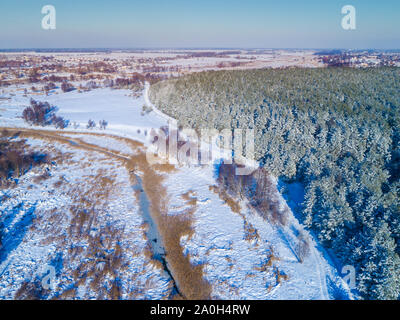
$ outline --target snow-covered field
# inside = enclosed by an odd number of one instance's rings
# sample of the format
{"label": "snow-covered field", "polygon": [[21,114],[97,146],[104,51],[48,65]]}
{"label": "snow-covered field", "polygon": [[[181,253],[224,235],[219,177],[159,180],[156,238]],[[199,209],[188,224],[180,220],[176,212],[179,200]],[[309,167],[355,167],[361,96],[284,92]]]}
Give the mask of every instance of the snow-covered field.
{"label": "snow-covered field", "polygon": [[[105,120],[108,122],[106,133],[129,137],[142,142],[146,141],[145,131],[149,128],[158,128],[163,125],[167,124],[165,118],[154,114],[146,114],[141,117],[142,107],[146,103],[143,96],[136,99],[130,96],[131,92],[127,90],[104,89],[104,88],[86,92],[71,91],[73,92],[45,95],[38,95],[34,97],[35,100],[46,101],[58,107],[58,115],[63,117],[71,122],[70,130],[75,122],[78,126],[77,131],[82,130],[87,132],[86,127],[89,119],[94,120],[98,125],[98,121]],[[26,126],[21,118],[22,112],[25,107],[29,105],[29,97],[24,97],[22,95],[10,96],[12,101],[0,101],[0,126]],[[98,126],[89,132],[105,133]]]}
{"label": "snow-covered field", "polygon": [[[169,278],[162,269],[155,267],[146,253],[147,247],[144,221],[137,202],[132,195],[132,186],[126,169],[111,159],[93,152],[71,148],[55,141],[49,142],[29,137],[28,142],[32,149],[58,157],[44,168],[32,169],[19,180],[16,187],[0,191],[0,198],[6,196],[0,203],[0,211],[5,223],[3,246],[0,256],[0,298],[5,299],[17,298],[23,284],[37,281],[39,288],[48,266],[53,266],[56,271],[53,284],[54,289],[45,295],[46,298],[60,297],[84,299],[111,298],[114,282],[118,280],[120,299],[159,299],[167,297],[171,289]],[[39,177],[45,172],[50,175],[42,181],[36,181],[34,177]],[[38,287],[33,287],[23,294],[34,295]],[[113,272],[103,273],[108,264],[115,267]]]}
{"label": "snow-covered field", "polygon": [[[212,298],[231,299],[345,299],[352,298],[349,289],[328,257],[315,240],[311,241],[311,254],[300,264],[294,251],[295,239],[302,227],[291,212],[287,227],[272,224],[249,208],[243,200],[240,204],[241,210],[237,214],[210,187],[216,184],[213,166],[197,166],[187,167],[177,166],[177,170],[166,173],[163,185],[168,192],[168,215],[185,215],[190,208],[192,216],[193,235],[181,237],[181,243],[185,254],[189,254],[193,265],[204,265],[204,276],[212,286]],[[127,172],[120,164],[101,155],[75,149],[67,145],[54,142],[54,148],[63,153],[72,153],[71,159],[56,168],[51,168],[51,178],[34,186],[31,181],[34,172],[26,174],[14,189],[0,191],[0,199],[3,194],[10,195],[9,199],[0,203],[1,214],[8,216],[6,230],[15,234],[15,239],[5,243],[5,253],[0,256],[0,298],[12,298],[18,288],[42,267],[61,255],[62,264],[57,274],[57,283],[64,291],[73,283],[67,274],[81,263],[83,259],[90,259],[89,255],[72,257],[69,251],[56,246],[53,241],[42,241],[55,232],[69,243],[66,227],[71,223],[71,216],[67,213],[50,221],[43,221],[39,232],[34,232],[29,229],[41,211],[73,205],[73,201],[64,188],[90,187],[92,177],[99,175],[113,178],[113,187],[102,205],[106,207],[99,216],[98,226],[110,225],[121,231],[121,246],[126,267],[118,271],[120,284],[125,293],[121,298],[159,299],[169,294],[170,278],[158,268],[154,268],[144,253],[146,245],[146,235],[142,227],[143,223]],[[168,123],[168,118],[156,110],[142,115],[142,106],[149,103],[146,89],[143,97],[133,98],[128,90],[95,89],[89,92],[74,92],[36,96],[35,99],[46,101],[59,107],[57,114],[80,126],[66,128],[70,133],[59,132],[62,136],[76,139],[129,157],[136,152],[130,144],[109,135],[118,136],[149,144],[148,133],[151,128],[158,128]],[[19,116],[29,103],[29,99],[20,95],[11,96],[4,94],[11,99],[0,101],[0,127],[28,127]],[[96,291],[84,282],[76,291],[75,298],[96,298]],[[107,129],[85,129],[88,119],[109,121]],[[38,139],[27,140],[32,147],[50,151],[49,143]],[[287,204],[277,188],[273,196],[280,200],[281,207]],[[144,291],[134,296],[128,294],[138,285]],[[53,186],[61,177],[65,182],[59,189]],[[82,240],[82,249],[90,246]],[[92,135],[86,133],[97,133],[102,135]],[[54,129],[40,127],[41,130]]]}
{"label": "snow-covered field", "polygon": [[[1,54],[10,59],[26,57],[36,59],[49,58],[56,63],[61,63],[66,66],[70,67],[78,64],[90,62],[101,62],[108,61],[110,64],[127,73],[136,72],[144,72],[145,69],[156,67],[164,68],[161,73],[177,76],[181,74],[211,70],[227,69],[272,68],[295,66],[306,67],[321,67],[323,65],[315,54],[316,50],[274,50],[234,50],[230,52],[225,50],[163,50],[128,52],[122,52],[114,51],[111,53],[104,53],[98,52],[92,53],[86,52],[52,52],[51,54],[44,52],[5,52]],[[65,72],[56,72],[60,76],[70,76],[66,70]]]}

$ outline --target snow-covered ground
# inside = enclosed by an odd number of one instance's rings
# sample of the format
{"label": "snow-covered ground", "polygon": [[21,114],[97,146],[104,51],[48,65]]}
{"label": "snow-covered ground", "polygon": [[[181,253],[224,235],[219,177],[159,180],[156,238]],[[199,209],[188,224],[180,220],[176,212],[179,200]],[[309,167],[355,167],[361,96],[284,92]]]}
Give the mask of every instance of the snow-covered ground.
{"label": "snow-covered ground", "polygon": [[[0,190],[0,198],[6,196],[0,203],[0,210],[4,224],[3,249],[0,253],[0,299],[12,299],[24,283],[38,279],[39,283],[45,278],[47,266],[53,266],[56,270],[53,285],[55,289],[45,296],[48,298],[57,297],[71,289],[77,290],[69,298],[87,299],[110,298],[105,292],[110,292],[114,282],[118,281],[120,288],[120,297],[124,299],[159,299],[168,297],[171,285],[169,277],[162,269],[155,267],[146,253],[147,245],[145,234],[145,222],[140,212],[138,204],[133,197],[131,183],[126,169],[107,157],[93,152],[70,148],[63,144],[54,141],[50,143],[37,139],[29,138],[27,142],[33,150],[59,157],[44,168],[34,168],[22,177],[14,188]],[[115,274],[110,273],[102,274],[108,263],[116,265]],[[49,174],[42,182],[34,179],[45,172]],[[91,216],[87,220],[78,215],[81,209],[81,214]],[[118,261],[108,260],[118,254]],[[75,278],[75,270],[82,270]],[[96,279],[100,279],[100,285],[96,287]]]}
{"label": "snow-covered ground", "polygon": [[[186,251],[192,258],[193,264],[205,264],[205,276],[213,285],[213,293],[216,298],[229,299],[336,299],[350,298],[348,288],[330,262],[318,250],[318,245],[312,239],[310,256],[301,264],[295,254],[296,236],[302,227],[291,213],[287,227],[270,224],[242,202],[240,214],[234,212],[208,186],[215,184],[214,172],[212,167],[207,167],[184,168],[174,173],[170,174],[164,184],[169,191],[170,201],[169,214],[185,214],[185,204],[181,196],[189,191],[193,198],[197,199],[197,208],[194,213],[194,236],[189,239],[181,239]],[[278,283],[276,277],[276,270],[288,276],[288,280]],[[271,253],[278,259],[269,267],[261,270],[268,260]],[[286,206],[285,201],[276,189],[274,196],[278,198],[282,206]]]}
{"label": "snow-covered ground", "polygon": [[[333,264],[313,238],[310,255],[303,263],[299,262],[294,251],[296,234],[303,228],[291,212],[287,227],[271,224],[252,210],[242,200],[240,213],[236,213],[209,187],[216,184],[213,166],[198,166],[186,167],[178,166],[176,171],[169,172],[163,182],[168,194],[168,214],[186,214],[188,206],[184,194],[188,195],[195,203],[193,210],[193,236],[181,238],[185,254],[190,254],[192,264],[203,264],[205,278],[212,284],[212,297],[226,299],[316,299],[351,298],[350,291],[339,275]],[[108,138],[104,134],[126,137],[148,144],[148,133],[151,128],[158,128],[168,123],[168,117],[155,110],[142,116],[142,105],[149,104],[146,86],[145,95],[134,99],[128,90],[97,89],[84,93],[73,92],[34,97],[59,107],[58,115],[79,124],[78,128],[68,127],[67,131],[73,131],[78,134],[63,134],[128,156],[132,153],[131,147],[112,137]],[[13,245],[0,265],[0,297],[9,298],[23,278],[22,274],[36,270],[49,256],[57,254],[57,248],[51,245],[41,247],[39,234],[27,239],[23,234],[20,243]],[[96,162],[95,170],[102,168],[116,179],[120,187],[107,205],[111,208],[106,218],[114,225],[119,225],[134,233],[143,221],[137,213],[137,203],[133,202],[129,183],[123,170],[117,165],[103,159]],[[61,190],[53,188],[51,184],[37,186],[32,190],[27,188],[30,178],[28,174],[15,190],[11,190],[14,199],[28,208],[39,204],[51,207],[67,201]],[[0,127],[28,127],[19,116],[30,101],[21,95],[9,96],[10,100],[1,100],[0,105]],[[159,298],[166,292],[167,280],[159,270],[142,267],[141,277],[151,276],[154,281],[159,281],[145,298]],[[65,166],[56,175],[65,175],[76,185],[82,176],[88,175],[87,169],[82,171]],[[123,286],[131,286],[128,275],[138,271],[139,266],[144,266],[143,257],[137,261],[130,260],[127,273],[121,279]],[[109,121],[107,130],[85,129],[88,119]],[[143,249],[145,241],[135,237],[125,240],[125,248],[137,247]],[[0,203],[2,212],[12,212],[15,203]],[[277,188],[275,197],[279,198],[282,207],[287,205]],[[90,290],[77,296],[95,298]],[[287,279],[278,281],[278,274],[284,275]],[[86,135],[82,133],[99,133],[103,136]],[[19,221],[18,215],[14,215],[15,224]],[[25,211],[20,211],[21,218],[25,217]],[[85,154],[78,154],[81,159],[85,158]],[[31,141],[34,147],[39,143]]]}

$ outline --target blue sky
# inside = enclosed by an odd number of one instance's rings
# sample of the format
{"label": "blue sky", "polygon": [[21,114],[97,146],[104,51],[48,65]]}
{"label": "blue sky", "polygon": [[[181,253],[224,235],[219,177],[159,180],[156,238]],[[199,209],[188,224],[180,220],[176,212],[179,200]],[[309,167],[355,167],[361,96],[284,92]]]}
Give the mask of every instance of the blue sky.
{"label": "blue sky", "polygon": [[[80,0],[0,0],[0,48],[58,48],[127,47],[131,48],[154,47],[216,47],[289,48],[400,48],[400,0],[394,0],[301,0],[229,0],[141,0]],[[350,4],[356,8],[357,26],[356,30],[343,30],[341,26],[341,7]],[[42,16],[41,8],[49,3],[56,8],[56,30],[42,30],[41,25]]]}

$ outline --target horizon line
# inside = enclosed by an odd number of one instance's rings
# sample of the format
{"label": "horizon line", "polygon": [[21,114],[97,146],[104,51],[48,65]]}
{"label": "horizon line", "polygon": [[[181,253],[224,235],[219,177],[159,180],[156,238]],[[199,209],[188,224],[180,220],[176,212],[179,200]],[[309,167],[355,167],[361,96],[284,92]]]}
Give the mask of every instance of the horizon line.
{"label": "horizon line", "polygon": [[330,51],[334,50],[347,51],[400,51],[400,48],[352,48],[330,47],[322,47],[318,48],[306,47],[40,47],[36,48],[32,47],[28,47],[24,48],[0,48],[0,52],[9,52],[32,51],[39,51],[46,52],[47,50],[63,52],[64,50],[72,52],[77,51],[93,51],[97,50],[102,51],[115,51],[126,50],[133,51],[164,50],[311,50],[323,50]]}

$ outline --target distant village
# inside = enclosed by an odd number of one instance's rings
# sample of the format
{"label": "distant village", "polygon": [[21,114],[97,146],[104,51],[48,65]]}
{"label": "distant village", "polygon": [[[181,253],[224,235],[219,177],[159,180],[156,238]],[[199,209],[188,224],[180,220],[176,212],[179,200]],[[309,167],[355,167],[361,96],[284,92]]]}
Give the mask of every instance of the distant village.
{"label": "distant village", "polygon": [[322,52],[318,53],[320,56],[320,61],[325,65],[332,67],[352,67],[356,68],[379,67],[385,66],[388,67],[400,67],[400,52],[378,52],[364,51],[348,52],[334,51],[329,53]]}

